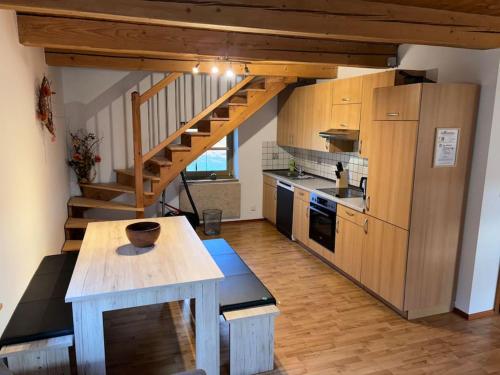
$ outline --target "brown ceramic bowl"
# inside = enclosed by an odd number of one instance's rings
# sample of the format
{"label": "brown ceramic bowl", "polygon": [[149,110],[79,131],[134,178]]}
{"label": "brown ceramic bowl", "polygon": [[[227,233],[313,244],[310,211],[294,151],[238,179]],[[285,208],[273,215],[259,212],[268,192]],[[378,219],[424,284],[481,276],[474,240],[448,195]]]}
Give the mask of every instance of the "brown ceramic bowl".
{"label": "brown ceramic bowl", "polygon": [[153,246],[156,241],[159,237],[161,228],[159,223],[153,222],[144,221],[131,224],[126,227],[126,233],[128,238],[133,245],[140,248]]}

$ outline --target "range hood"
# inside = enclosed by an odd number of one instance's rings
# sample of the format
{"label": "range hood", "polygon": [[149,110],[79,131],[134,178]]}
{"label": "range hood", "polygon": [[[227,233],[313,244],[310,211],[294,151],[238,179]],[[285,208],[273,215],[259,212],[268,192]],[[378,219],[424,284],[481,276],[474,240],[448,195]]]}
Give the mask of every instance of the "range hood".
{"label": "range hood", "polygon": [[334,140],[353,141],[357,141],[359,137],[359,131],[357,130],[332,129],[331,129],[328,130],[323,132],[319,132],[319,136],[327,139]]}

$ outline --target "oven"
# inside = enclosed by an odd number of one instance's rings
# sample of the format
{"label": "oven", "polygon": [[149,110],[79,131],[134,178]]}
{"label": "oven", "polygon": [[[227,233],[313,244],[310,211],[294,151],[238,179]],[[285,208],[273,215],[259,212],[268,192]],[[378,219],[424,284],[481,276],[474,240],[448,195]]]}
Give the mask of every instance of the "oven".
{"label": "oven", "polygon": [[312,193],[310,199],[309,224],[309,238],[313,240],[332,252],[336,251],[335,250],[336,217],[337,207],[337,203],[331,200],[322,197]]}

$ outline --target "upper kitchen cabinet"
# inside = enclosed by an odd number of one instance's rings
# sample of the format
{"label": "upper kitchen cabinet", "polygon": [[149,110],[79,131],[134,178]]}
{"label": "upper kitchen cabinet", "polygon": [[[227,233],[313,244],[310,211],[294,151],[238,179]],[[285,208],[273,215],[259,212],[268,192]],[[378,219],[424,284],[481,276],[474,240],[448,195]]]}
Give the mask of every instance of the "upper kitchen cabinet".
{"label": "upper kitchen cabinet", "polygon": [[352,104],[348,105],[334,105],[332,113],[332,123],[331,127],[335,129],[354,130],[359,130],[360,126],[361,104]]}
{"label": "upper kitchen cabinet", "polygon": [[291,90],[287,90],[279,95],[278,106],[278,128],[277,141],[280,146],[285,146],[322,151],[329,151],[329,145],[323,138],[319,137],[319,133],[330,128],[332,120],[332,82],[326,82],[324,83],[299,87]]}
{"label": "upper kitchen cabinet", "polygon": [[379,88],[374,91],[373,104],[373,120],[386,121],[419,121],[420,105],[422,85],[420,84],[419,84],[390,87]]}
{"label": "upper kitchen cabinet", "polygon": [[333,105],[352,104],[357,104],[361,103],[362,97],[362,83],[363,79],[361,75],[358,77],[335,80],[334,82],[333,99]]}

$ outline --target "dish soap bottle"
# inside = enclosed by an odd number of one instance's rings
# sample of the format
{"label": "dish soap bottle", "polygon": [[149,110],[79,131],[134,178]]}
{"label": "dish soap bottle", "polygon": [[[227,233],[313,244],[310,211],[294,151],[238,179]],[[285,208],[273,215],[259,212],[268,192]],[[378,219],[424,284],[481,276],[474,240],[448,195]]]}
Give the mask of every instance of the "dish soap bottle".
{"label": "dish soap bottle", "polygon": [[288,165],[289,169],[289,171],[290,173],[294,173],[296,168],[296,163],[294,158],[291,158],[289,161]]}

